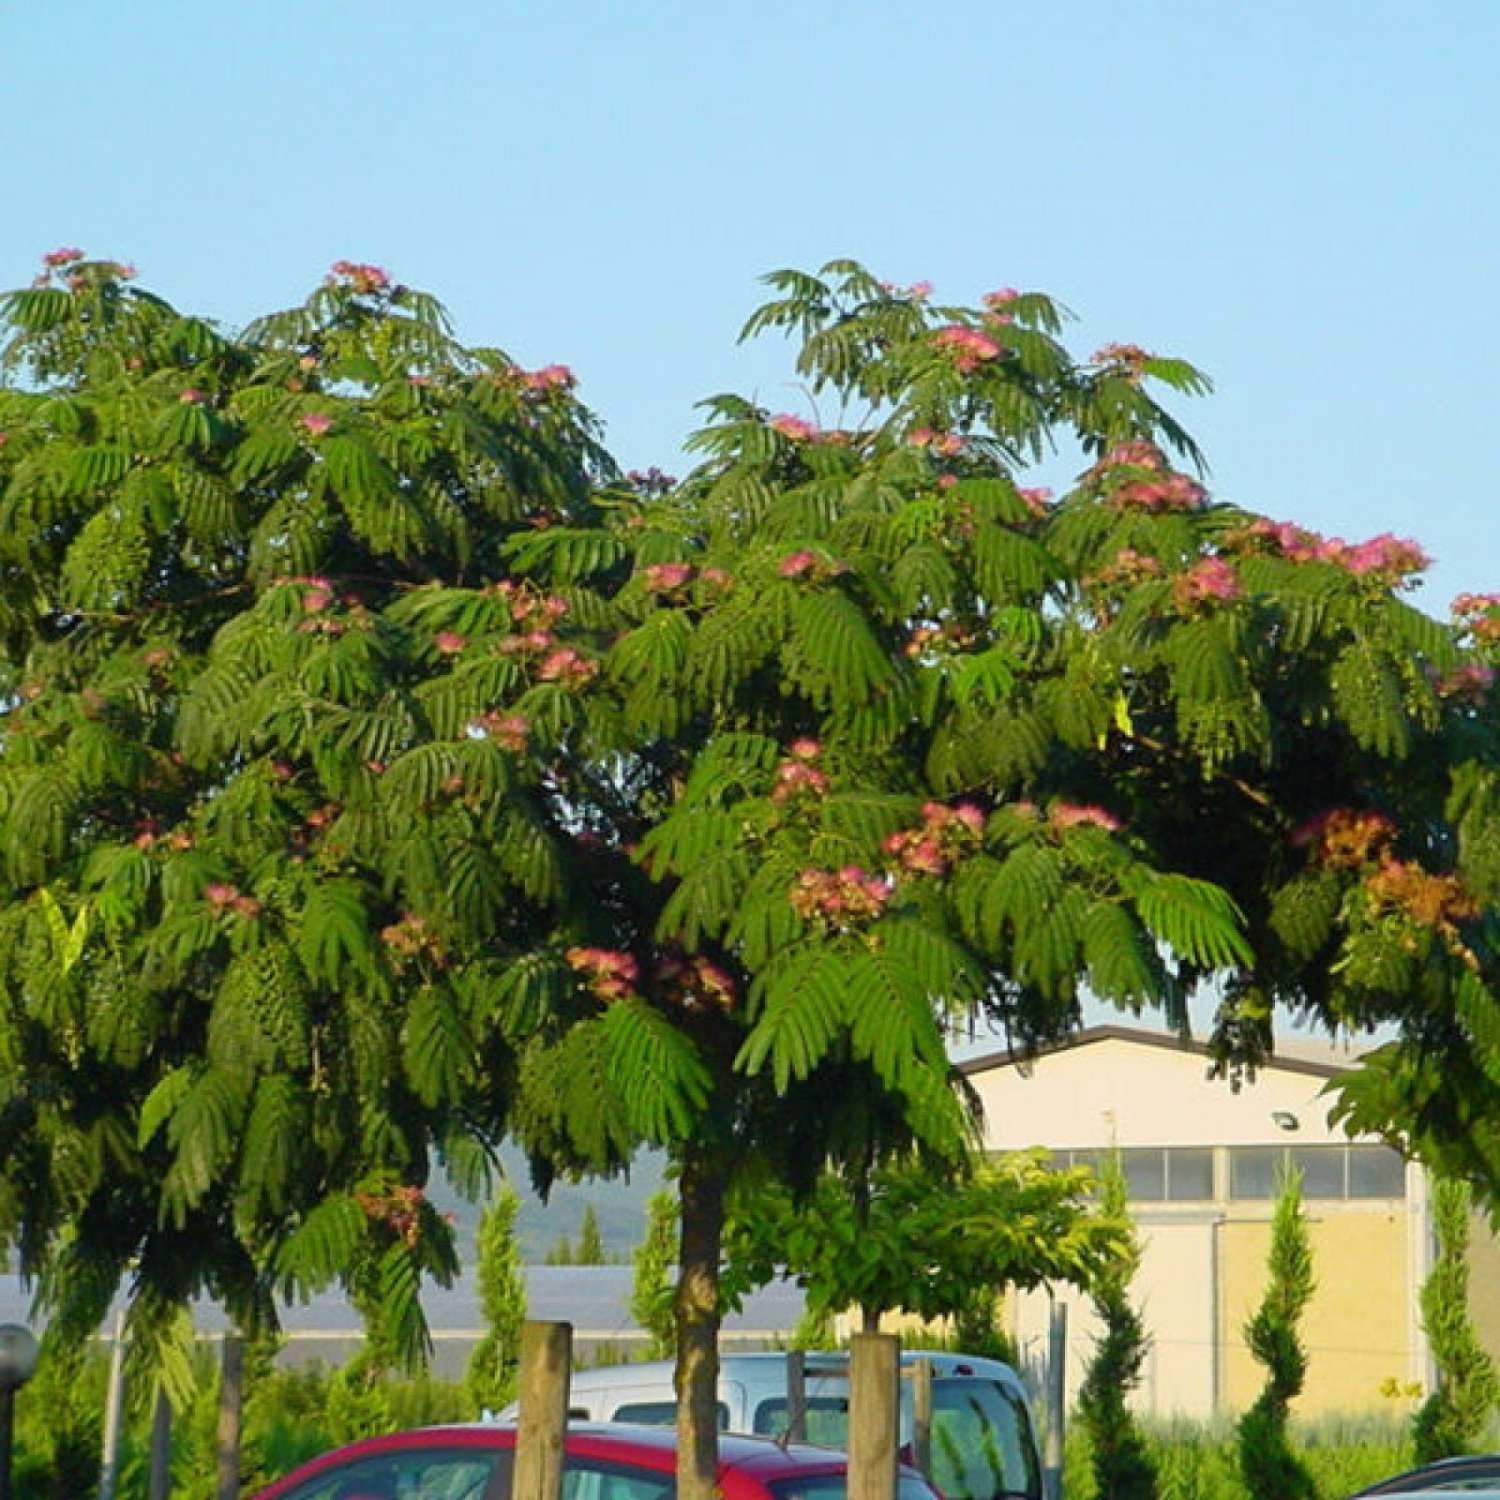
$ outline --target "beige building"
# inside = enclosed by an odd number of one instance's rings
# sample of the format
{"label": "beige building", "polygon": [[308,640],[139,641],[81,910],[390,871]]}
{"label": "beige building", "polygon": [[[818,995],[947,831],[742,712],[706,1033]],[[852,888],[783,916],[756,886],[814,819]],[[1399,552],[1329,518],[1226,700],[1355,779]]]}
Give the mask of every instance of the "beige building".
{"label": "beige building", "polygon": [[[1144,1255],[1133,1289],[1153,1341],[1138,1399],[1142,1410],[1159,1416],[1233,1413],[1243,1409],[1261,1388],[1263,1372],[1246,1350],[1242,1329],[1262,1296],[1279,1164],[1288,1160],[1301,1170],[1317,1287],[1301,1328],[1310,1368],[1298,1411],[1309,1414],[1391,1408],[1385,1386],[1427,1381],[1428,1351],[1416,1300],[1431,1263],[1426,1174],[1377,1141],[1349,1138],[1329,1124],[1326,1084],[1355,1059],[1325,1044],[1292,1042],[1240,1090],[1209,1077],[1206,1048],[1159,1032],[1103,1025],[1024,1063],[1005,1053],[978,1058],[963,1065],[985,1108],[986,1145],[995,1152],[1043,1145],[1062,1162],[1094,1164],[1111,1147],[1120,1150]],[[1071,1399],[1098,1332],[1087,1299],[1061,1289],[1068,1306],[1067,1366]],[[1015,1331],[1027,1358],[1042,1359],[1051,1318],[1049,1294],[1035,1291],[1015,1299]]]}

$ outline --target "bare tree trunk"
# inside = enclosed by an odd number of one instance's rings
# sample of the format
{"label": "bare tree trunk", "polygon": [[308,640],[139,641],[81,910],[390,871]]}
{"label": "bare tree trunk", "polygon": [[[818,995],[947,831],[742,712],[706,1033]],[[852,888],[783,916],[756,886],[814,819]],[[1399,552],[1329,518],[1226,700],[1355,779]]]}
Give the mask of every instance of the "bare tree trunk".
{"label": "bare tree trunk", "polygon": [[677,1461],[677,1500],[714,1500],[718,1490],[717,1402],[720,1261],[724,1223],[724,1184],[713,1163],[690,1155],[683,1164],[679,1182],[681,1201],[680,1273],[676,1296],[678,1359],[676,1375],[678,1452]]}
{"label": "bare tree trunk", "polygon": [[172,1409],[165,1391],[158,1388],[155,1400],[150,1444],[148,1500],[169,1500],[170,1487]]}
{"label": "bare tree trunk", "polygon": [[239,1493],[239,1471],[243,1416],[244,1340],[236,1331],[225,1334],[222,1352],[222,1373],[216,1448],[217,1454],[215,1500],[237,1500]]}

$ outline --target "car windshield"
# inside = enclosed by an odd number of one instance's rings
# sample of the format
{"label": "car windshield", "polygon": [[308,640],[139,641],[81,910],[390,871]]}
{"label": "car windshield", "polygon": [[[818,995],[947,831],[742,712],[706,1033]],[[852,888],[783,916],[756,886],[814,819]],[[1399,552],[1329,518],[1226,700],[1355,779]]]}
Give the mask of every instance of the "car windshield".
{"label": "car windshield", "polygon": [[[1029,1416],[1023,1402],[993,1380],[964,1377],[934,1379],[930,1479],[947,1500],[1001,1500],[1015,1496],[1041,1500],[1042,1482]],[[848,1447],[848,1397],[840,1396],[809,1396],[806,1403],[805,1439],[813,1443],[844,1448]],[[756,1433],[780,1437],[788,1430],[788,1402],[778,1396],[761,1402],[753,1415]]]}
{"label": "car windshield", "polygon": [[1041,1500],[1042,1482],[1029,1417],[1023,1402],[992,1381],[975,1379],[934,1381],[930,1479],[947,1500],[998,1500],[1002,1497],[1021,1496]]}

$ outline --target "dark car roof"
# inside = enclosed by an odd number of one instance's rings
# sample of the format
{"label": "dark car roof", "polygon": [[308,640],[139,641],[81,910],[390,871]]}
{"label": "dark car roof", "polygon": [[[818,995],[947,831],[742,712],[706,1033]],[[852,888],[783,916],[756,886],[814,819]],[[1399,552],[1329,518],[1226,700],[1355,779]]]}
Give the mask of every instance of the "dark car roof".
{"label": "dark car roof", "polygon": [[1451,1488],[1460,1493],[1462,1483],[1472,1486],[1488,1482],[1500,1489],[1500,1454],[1456,1456],[1437,1460],[1410,1470],[1360,1491],[1354,1500],[1364,1496],[1397,1496]]}
{"label": "dark car roof", "polygon": [[[480,1422],[413,1429],[364,1439],[320,1456],[257,1494],[256,1500],[273,1500],[291,1481],[305,1478],[329,1466],[354,1458],[428,1447],[514,1448],[517,1428],[513,1423]],[[669,1474],[675,1470],[677,1438],[672,1428],[619,1423],[578,1423],[567,1426],[566,1451],[579,1457],[610,1459]],[[720,1434],[718,1440],[721,1470],[731,1469],[762,1482],[810,1474],[844,1472],[848,1457],[840,1451],[807,1444],[782,1445],[772,1439]]]}

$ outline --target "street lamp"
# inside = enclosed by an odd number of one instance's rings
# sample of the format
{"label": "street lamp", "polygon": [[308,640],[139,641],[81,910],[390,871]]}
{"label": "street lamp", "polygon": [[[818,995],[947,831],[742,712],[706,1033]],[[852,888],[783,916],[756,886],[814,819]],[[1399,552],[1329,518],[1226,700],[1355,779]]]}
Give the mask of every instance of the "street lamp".
{"label": "street lamp", "polygon": [[15,1324],[2,1324],[0,1328],[0,1500],[11,1500],[11,1481],[15,1392],[31,1378],[36,1369],[39,1353],[38,1341],[28,1327]]}

